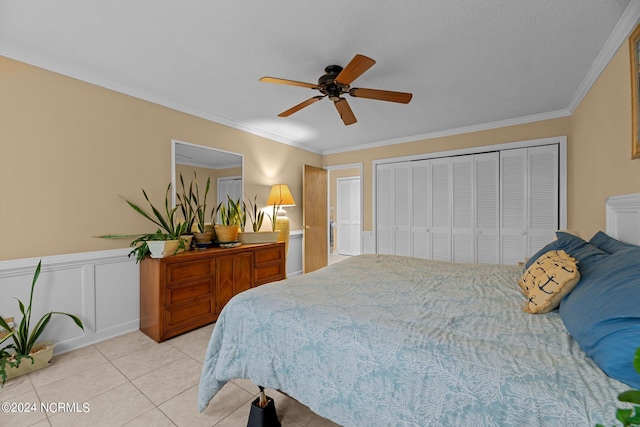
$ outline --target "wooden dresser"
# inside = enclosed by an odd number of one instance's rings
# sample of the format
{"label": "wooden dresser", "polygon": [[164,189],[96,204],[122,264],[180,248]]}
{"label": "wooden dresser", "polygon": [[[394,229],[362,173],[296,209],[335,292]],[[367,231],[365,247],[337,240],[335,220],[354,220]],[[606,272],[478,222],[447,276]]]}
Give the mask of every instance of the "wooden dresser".
{"label": "wooden dresser", "polygon": [[159,342],[215,321],[226,303],[235,295],[250,288],[266,283],[286,278],[284,242],[244,245],[236,248],[227,249],[215,248],[191,251],[159,259],[147,258],[140,263],[140,329],[151,338]]}

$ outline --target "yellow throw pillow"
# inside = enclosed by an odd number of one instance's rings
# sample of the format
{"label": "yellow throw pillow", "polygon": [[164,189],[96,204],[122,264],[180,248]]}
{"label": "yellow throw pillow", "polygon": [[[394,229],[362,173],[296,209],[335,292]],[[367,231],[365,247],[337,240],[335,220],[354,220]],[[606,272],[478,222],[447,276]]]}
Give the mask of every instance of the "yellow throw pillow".
{"label": "yellow throw pillow", "polygon": [[527,299],[524,311],[530,313],[546,313],[558,307],[562,298],[570,292],[581,279],[576,264],[576,260],[562,250],[553,250],[547,252],[534,261],[524,273],[518,283]]}

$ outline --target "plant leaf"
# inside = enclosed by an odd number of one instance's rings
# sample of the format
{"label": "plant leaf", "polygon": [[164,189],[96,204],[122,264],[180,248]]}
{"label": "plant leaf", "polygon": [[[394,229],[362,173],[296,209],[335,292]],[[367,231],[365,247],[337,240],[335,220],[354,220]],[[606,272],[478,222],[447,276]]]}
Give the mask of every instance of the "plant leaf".
{"label": "plant leaf", "polygon": [[618,400],[621,402],[625,402],[635,404],[640,404],[640,390],[630,390],[622,393],[618,396]]}

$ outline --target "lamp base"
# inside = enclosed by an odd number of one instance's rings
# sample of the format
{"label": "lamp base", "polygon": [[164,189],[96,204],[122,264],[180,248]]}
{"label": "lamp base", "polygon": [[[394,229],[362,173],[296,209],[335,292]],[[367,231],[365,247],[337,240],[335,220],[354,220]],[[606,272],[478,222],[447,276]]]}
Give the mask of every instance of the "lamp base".
{"label": "lamp base", "polygon": [[288,253],[288,249],[290,232],[290,223],[289,218],[284,215],[277,214],[276,219],[276,230],[279,230],[280,232],[278,239],[278,241],[282,241],[285,242],[285,260]]}

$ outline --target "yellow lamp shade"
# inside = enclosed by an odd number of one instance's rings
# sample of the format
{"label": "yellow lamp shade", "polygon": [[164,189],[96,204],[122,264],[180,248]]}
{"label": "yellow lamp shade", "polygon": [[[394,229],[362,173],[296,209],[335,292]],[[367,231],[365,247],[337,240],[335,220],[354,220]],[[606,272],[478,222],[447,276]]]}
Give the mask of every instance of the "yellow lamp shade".
{"label": "yellow lamp shade", "polygon": [[276,205],[283,206],[295,206],[295,202],[287,185],[285,184],[277,184],[273,185],[267,201],[267,205],[270,206]]}

